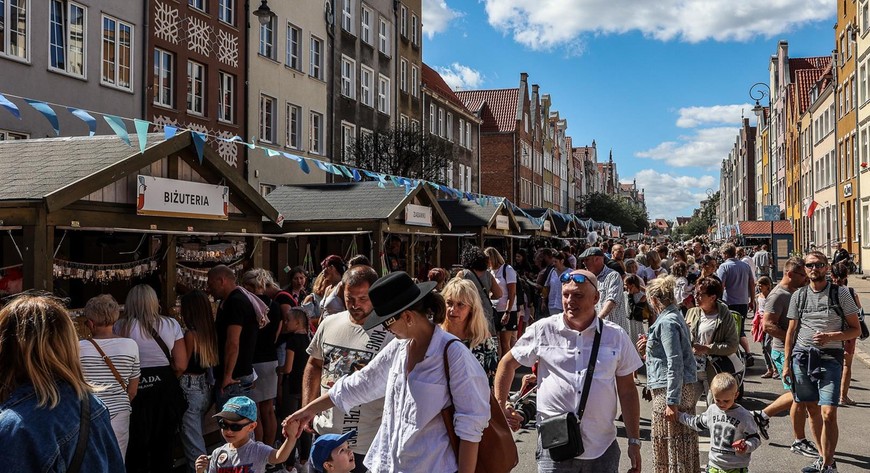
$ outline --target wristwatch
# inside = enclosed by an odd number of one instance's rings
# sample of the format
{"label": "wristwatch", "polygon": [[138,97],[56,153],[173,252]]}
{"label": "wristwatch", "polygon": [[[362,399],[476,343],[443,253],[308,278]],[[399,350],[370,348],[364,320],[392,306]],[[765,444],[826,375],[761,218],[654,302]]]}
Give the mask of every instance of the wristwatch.
{"label": "wristwatch", "polygon": [[641,446],[641,442],[642,442],[640,438],[628,438],[628,444],[629,446],[634,445]]}

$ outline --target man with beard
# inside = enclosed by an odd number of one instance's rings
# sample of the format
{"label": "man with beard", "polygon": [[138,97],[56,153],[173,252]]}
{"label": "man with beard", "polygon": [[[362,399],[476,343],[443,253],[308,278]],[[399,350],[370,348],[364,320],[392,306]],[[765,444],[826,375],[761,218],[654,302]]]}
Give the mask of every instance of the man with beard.
{"label": "man with beard", "polygon": [[803,469],[804,473],[833,473],[837,472],[834,456],[838,439],[837,411],[843,366],[844,350],[844,341],[860,336],[858,309],[848,289],[828,282],[826,278],[829,269],[827,257],[819,252],[809,252],[805,258],[805,265],[809,273],[810,285],[797,290],[791,299],[788,312],[789,324],[785,339],[785,363],[781,378],[794,386],[794,401],[806,409],[813,425],[823,425],[816,440],[820,453],[819,458],[811,465]]}
{"label": "man with beard", "polygon": [[[372,310],[372,304],[368,296],[369,287],[377,280],[377,273],[370,266],[358,265],[348,269],[342,277],[346,310],[326,318],[320,325],[306,352],[310,355],[303,376],[303,406],[327,391],[338,379],[362,368],[394,338],[382,325],[367,332],[362,327]],[[364,473],[363,460],[380,425],[383,408],[383,399],[354,408],[346,413],[337,408],[328,410],[315,417],[312,423],[317,434],[341,434],[355,430],[357,434],[348,441],[356,461],[355,473]]]}

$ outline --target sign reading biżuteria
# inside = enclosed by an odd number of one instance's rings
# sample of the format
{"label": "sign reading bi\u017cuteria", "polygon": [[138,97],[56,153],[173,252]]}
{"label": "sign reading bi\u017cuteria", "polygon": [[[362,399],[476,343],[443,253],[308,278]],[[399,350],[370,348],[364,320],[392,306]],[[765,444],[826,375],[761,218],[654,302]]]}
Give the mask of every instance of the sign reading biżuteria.
{"label": "sign reading bi\u017cuteria", "polygon": [[229,188],[224,186],[148,176],[137,175],[137,215],[144,215],[224,220],[228,220],[229,194]]}

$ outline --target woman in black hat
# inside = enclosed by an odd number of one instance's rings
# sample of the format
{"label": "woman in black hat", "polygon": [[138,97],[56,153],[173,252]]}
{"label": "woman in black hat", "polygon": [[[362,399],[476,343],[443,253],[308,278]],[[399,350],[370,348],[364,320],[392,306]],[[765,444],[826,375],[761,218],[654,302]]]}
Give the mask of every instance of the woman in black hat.
{"label": "woman in black hat", "polygon": [[[336,406],[347,412],[353,407],[385,397],[385,405],[381,425],[364,461],[366,467],[373,473],[389,471],[427,471],[431,473],[471,473],[475,470],[478,443],[490,419],[489,388],[485,373],[471,352],[461,343],[448,343],[457,339],[434,324],[431,319],[442,320],[446,311],[444,300],[434,290],[435,282],[414,283],[406,272],[394,272],[376,282],[368,291],[374,309],[363,326],[367,330],[382,324],[397,337],[362,369],[337,381],[328,392],[292,415],[289,420],[299,420],[304,426],[319,412]],[[460,442],[458,457],[451,448],[441,411],[452,404],[455,409],[453,425]],[[444,363],[445,349],[449,363],[449,389]]]}

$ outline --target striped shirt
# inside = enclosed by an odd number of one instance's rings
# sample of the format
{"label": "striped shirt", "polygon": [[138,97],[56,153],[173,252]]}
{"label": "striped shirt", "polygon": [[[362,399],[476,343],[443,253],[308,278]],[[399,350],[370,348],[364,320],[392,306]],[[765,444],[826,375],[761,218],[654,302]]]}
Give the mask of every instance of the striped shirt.
{"label": "striped shirt", "polygon": [[[91,385],[102,390],[95,392],[96,396],[100,398],[107,407],[112,418],[119,412],[131,410],[130,400],[127,393],[118,382],[106,363],[89,340],[80,340],[80,358],[85,379]],[[140,377],[140,363],[138,346],[134,340],[127,338],[112,338],[108,339],[93,339],[111,360],[124,382],[129,385],[129,380]]]}

